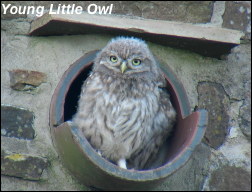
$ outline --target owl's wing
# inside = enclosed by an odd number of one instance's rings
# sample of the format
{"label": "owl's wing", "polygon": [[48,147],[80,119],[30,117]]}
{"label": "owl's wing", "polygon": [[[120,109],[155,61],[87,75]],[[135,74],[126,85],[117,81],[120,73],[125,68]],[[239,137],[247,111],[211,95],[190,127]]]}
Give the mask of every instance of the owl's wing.
{"label": "owl's wing", "polygon": [[[154,120],[154,126],[161,127],[162,130],[166,130],[171,128],[174,124],[176,119],[176,112],[171,102],[170,95],[167,89],[162,87],[159,87],[160,93],[160,100],[159,109],[156,116]],[[155,125],[156,124],[158,125]]]}
{"label": "owl's wing", "polygon": [[171,131],[175,123],[176,119],[176,114],[175,110],[172,105],[168,91],[164,88],[160,88],[160,96],[159,109],[154,119],[152,130],[152,136],[148,142],[146,144],[144,148],[135,153],[130,162],[135,169],[139,169],[154,168],[153,163],[155,160],[158,164],[154,166],[156,167],[161,166],[163,162],[161,158],[161,161],[156,161],[157,157],[157,154],[160,148],[160,147],[166,139]]}

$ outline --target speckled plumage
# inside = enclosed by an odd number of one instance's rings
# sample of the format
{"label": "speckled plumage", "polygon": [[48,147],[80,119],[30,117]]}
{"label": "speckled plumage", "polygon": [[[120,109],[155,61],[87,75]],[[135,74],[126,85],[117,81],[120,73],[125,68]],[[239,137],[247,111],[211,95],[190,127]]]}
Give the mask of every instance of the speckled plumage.
{"label": "speckled plumage", "polygon": [[93,147],[99,151],[103,157],[120,165],[122,161],[127,160],[127,168],[144,169],[150,160],[154,158],[160,146],[171,130],[174,124],[176,117],[176,113],[169,99],[169,95],[162,87],[166,86],[164,78],[153,56],[145,42],[139,39],[135,38],[118,37],[110,41],[98,54],[95,60],[92,72],[83,85],[78,105],[78,109],[76,114],[73,119],[73,123],[76,124]]}

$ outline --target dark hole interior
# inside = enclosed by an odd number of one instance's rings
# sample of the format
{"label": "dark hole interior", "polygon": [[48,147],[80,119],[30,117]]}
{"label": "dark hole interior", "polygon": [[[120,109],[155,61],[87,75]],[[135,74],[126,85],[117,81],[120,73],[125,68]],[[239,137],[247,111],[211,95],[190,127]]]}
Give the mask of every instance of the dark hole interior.
{"label": "dark hole interior", "polygon": [[[64,111],[64,121],[66,121],[71,120],[73,116],[76,112],[79,98],[81,92],[81,88],[84,82],[88,76],[92,69],[92,64],[84,66],[82,70],[79,74],[73,81],[70,86],[65,98]],[[159,167],[166,163],[167,163],[167,161],[171,159],[168,155],[167,150],[171,145],[171,143],[174,131],[176,129],[176,125],[175,125],[173,130],[169,137],[168,137],[163,145],[160,150],[157,156],[157,161],[145,168],[147,169],[151,169]],[[168,84],[167,89],[170,94],[170,98],[176,110],[178,113],[178,107],[180,106],[174,105],[174,103],[177,103],[176,100],[175,96],[174,91],[168,81]]]}
{"label": "dark hole interior", "polygon": [[78,102],[81,91],[81,88],[84,82],[88,76],[92,69],[92,65],[88,65],[90,66],[85,67],[76,78],[77,79],[74,79],[70,86],[65,98],[64,111],[64,121],[66,121],[71,120],[74,114],[76,113],[77,109]]}

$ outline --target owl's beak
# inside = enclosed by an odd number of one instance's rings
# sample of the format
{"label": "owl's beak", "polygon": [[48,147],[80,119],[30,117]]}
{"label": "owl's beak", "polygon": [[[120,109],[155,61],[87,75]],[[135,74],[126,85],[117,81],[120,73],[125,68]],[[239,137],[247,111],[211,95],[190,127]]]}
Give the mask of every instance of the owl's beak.
{"label": "owl's beak", "polygon": [[126,70],[127,68],[127,65],[125,61],[124,60],[120,66],[120,69],[123,74]]}

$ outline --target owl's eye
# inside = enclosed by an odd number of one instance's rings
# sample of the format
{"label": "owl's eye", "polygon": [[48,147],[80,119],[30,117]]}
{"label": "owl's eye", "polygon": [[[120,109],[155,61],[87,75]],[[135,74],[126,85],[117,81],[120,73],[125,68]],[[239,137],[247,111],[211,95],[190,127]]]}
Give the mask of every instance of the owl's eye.
{"label": "owl's eye", "polygon": [[115,56],[110,56],[110,61],[114,63],[118,61],[117,57]]}
{"label": "owl's eye", "polygon": [[132,64],[136,66],[141,64],[141,60],[139,59],[133,59],[132,62]]}

